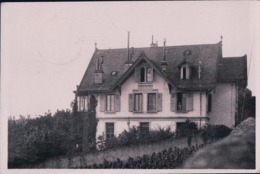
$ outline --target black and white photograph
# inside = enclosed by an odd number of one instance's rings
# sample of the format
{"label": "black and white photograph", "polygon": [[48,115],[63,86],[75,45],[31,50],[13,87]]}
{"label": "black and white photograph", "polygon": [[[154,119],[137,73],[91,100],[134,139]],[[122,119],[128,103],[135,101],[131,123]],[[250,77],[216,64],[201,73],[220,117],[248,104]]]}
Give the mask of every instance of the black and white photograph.
{"label": "black and white photograph", "polygon": [[106,172],[111,173],[222,173],[255,173],[260,171],[258,158],[256,105],[257,83],[257,54],[259,46],[259,23],[260,5],[258,1],[118,1],[92,2],[1,2],[1,146],[0,173],[69,173],[73,172],[88,173]]}

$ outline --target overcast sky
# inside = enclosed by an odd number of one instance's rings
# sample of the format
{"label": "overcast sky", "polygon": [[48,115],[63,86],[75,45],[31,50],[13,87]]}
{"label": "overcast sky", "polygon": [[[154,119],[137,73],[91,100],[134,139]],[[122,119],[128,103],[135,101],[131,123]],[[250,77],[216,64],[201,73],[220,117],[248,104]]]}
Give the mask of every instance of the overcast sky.
{"label": "overcast sky", "polygon": [[[2,76],[1,80],[2,90],[2,103],[7,114],[16,116],[23,115],[29,115],[33,117],[48,111],[54,112],[58,109],[65,109],[70,108],[70,104],[74,97],[73,91],[80,82],[95,48],[94,43],[101,49],[116,48],[125,48],[127,44],[127,31],[131,31],[130,47],[148,47],[151,42],[151,36],[154,35],[154,39],[161,47],[164,37],[167,41],[166,45],[172,45],[201,44],[216,43],[220,41],[220,36],[223,35],[223,57],[248,55],[248,67],[251,58],[251,65],[249,75],[248,87],[255,93],[254,73],[256,61],[253,44],[256,30],[254,23],[256,21],[255,2],[236,1],[226,2],[219,1],[215,2],[167,2],[92,2],[34,3],[7,3],[1,4],[1,42],[1,63]],[[252,47],[254,50],[251,56]]]}

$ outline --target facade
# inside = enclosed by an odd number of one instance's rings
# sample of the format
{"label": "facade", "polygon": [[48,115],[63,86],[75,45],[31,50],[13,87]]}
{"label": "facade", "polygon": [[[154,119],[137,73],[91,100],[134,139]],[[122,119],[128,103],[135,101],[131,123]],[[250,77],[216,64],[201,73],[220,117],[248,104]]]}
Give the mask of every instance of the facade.
{"label": "facade", "polygon": [[164,41],[164,46],[160,47],[156,44],[152,43],[150,47],[138,48],[106,49],[96,49],[80,84],[75,92],[77,100],[78,112],[85,113],[88,109],[90,96],[95,96],[98,102],[96,109],[96,116],[98,121],[96,137],[104,135],[106,139],[119,134],[133,126],[139,126],[143,130],[149,130],[170,126],[173,131],[177,130],[179,126],[188,119],[194,122],[200,127],[208,123],[213,124],[223,124],[229,127],[234,127],[239,116],[239,91],[244,90],[247,85],[247,61],[246,56],[241,57],[223,58],[222,53],[222,42],[213,44],[175,46],[166,46]]}

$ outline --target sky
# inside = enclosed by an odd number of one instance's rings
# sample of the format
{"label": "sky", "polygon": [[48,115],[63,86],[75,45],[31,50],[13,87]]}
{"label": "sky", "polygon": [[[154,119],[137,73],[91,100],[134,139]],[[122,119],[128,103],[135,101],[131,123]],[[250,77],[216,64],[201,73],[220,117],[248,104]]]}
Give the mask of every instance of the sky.
{"label": "sky", "polygon": [[73,92],[79,84],[82,78],[94,51],[96,42],[99,49],[127,48],[127,32],[130,31],[130,47],[149,47],[153,35],[154,41],[158,41],[159,46],[163,46],[163,39],[166,38],[168,46],[181,45],[217,43],[221,40],[219,36],[223,35],[223,57],[230,57],[248,55],[248,71],[250,66],[248,86],[255,96],[256,92],[255,74],[256,54],[256,15],[256,2],[242,1],[223,1],[211,2],[207,1],[193,2],[174,2],[168,1],[160,2],[67,2],[1,3],[1,107],[8,116],[17,116],[21,115],[35,117],[49,111],[53,113],[58,109],[70,109],[70,104],[75,97]]}

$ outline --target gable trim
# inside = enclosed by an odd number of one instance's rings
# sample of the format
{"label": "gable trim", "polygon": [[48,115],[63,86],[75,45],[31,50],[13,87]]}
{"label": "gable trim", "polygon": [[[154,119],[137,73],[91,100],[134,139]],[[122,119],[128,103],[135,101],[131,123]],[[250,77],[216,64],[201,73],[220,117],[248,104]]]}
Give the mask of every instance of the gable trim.
{"label": "gable trim", "polygon": [[175,85],[168,79],[166,74],[160,71],[160,69],[156,67],[150,59],[146,56],[144,52],[142,52],[139,57],[130,68],[126,71],[112,87],[112,89],[113,89],[118,86],[121,86],[130,76],[134,71],[137,65],[139,65],[139,63],[143,60],[147,62],[158,74],[172,86],[175,87]]}

